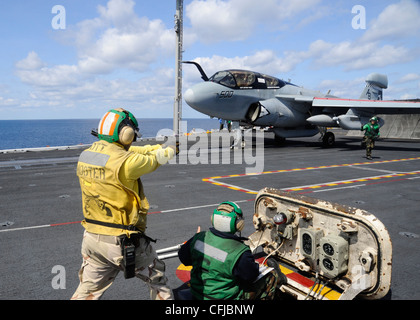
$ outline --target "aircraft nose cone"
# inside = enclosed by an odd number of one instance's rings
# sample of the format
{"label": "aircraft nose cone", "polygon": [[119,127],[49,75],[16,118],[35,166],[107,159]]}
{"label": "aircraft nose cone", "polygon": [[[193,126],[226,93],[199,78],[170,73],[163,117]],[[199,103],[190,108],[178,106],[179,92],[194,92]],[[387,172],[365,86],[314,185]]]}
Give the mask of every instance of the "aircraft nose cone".
{"label": "aircraft nose cone", "polygon": [[210,82],[202,82],[191,87],[186,90],[183,97],[186,103],[192,108],[200,112],[208,115],[212,115],[214,111],[215,99],[217,96],[216,92],[219,90],[218,84],[216,85]]}
{"label": "aircraft nose cone", "polygon": [[184,98],[188,105],[190,105],[192,108],[195,104],[195,100],[194,91],[192,89],[188,89],[184,94]]}

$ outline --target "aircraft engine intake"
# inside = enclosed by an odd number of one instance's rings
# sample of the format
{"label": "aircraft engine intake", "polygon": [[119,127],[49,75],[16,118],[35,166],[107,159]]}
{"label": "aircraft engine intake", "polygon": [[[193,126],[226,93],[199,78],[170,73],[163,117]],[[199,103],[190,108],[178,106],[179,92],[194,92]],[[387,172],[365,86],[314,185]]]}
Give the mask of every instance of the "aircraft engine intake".
{"label": "aircraft engine intake", "polygon": [[258,119],[254,123],[255,125],[264,126],[269,125],[277,127],[288,128],[295,128],[301,126],[304,121],[306,120],[307,114],[299,111],[285,101],[281,101],[276,98],[270,98],[272,99],[260,100],[258,103],[261,111],[260,111]]}
{"label": "aircraft engine intake", "polygon": [[259,102],[251,104],[246,114],[246,120],[250,121],[251,122],[255,122],[259,117],[261,113],[261,106]]}

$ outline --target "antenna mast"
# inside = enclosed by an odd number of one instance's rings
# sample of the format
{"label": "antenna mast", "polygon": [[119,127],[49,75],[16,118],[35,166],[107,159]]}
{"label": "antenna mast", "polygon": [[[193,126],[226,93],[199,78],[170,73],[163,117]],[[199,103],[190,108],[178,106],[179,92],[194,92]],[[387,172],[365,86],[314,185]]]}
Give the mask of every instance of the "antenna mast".
{"label": "antenna mast", "polygon": [[182,62],[183,40],[183,0],[176,0],[175,28],[176,38],[176,59],[175,82],[175,96],[174,107],[173,128],[174,134],[179,137],[180,133],[180,122],[182,118]]}

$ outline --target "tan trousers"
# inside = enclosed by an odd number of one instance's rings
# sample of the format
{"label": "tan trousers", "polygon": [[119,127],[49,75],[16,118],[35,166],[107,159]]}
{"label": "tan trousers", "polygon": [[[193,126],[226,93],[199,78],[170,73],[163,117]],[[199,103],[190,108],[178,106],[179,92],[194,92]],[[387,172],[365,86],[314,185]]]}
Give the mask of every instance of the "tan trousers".
{"label": "tan trousers", "polygon": [[[124,270],[122,263],[123,258],[121,252],[120,242],[118,237],[101,235],[90,233],[85,231],[83,238],[82,247],[81,251],[83,259],[82,265],[79,274],[80,283],[76,291],[72,297],[75,300],[95,300],[100,299],[103,294],[111,285],[120,271]],[[173,300],[172,292],[167,285],[167,279],[165,275],[165,265],[163,261],[159,260],[155,251],[148,241],[144,238],[140,238],[140,246],[136,248],[136,264],[135,275],[148,284],[150,292],[150,296],[152,300]]]}

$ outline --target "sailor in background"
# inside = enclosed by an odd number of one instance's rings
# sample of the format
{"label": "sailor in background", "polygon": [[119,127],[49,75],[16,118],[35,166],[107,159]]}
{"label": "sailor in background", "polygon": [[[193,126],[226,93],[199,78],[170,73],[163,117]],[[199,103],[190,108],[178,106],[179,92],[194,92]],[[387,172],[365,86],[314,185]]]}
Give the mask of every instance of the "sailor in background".
{"label": "sailor in background", "polygon": [[380,128],[377,117],[372,117],[368,123],[361,127],[361,131],[365,131],[364,136],[362,142],[362,146],[365,146],[366,150],[366,157],[368,160],[372,160],[372,150],[375,146],[375,141],[379,138],[380,134],[379,129]]}

